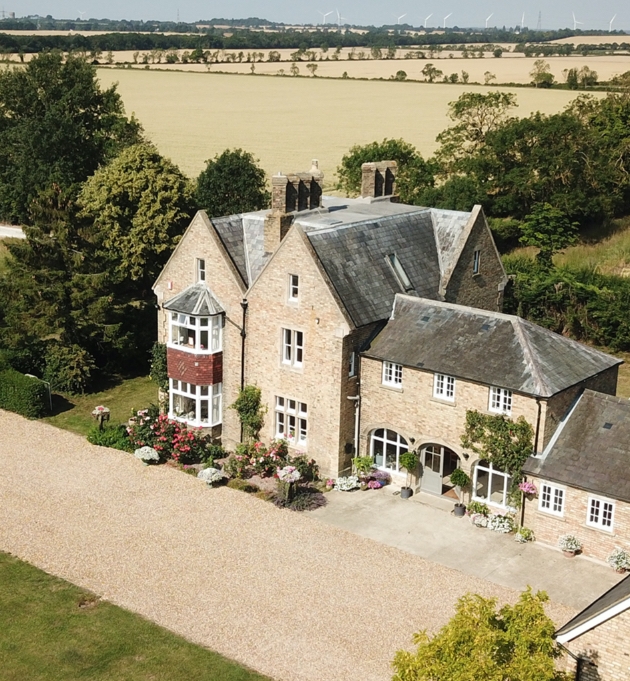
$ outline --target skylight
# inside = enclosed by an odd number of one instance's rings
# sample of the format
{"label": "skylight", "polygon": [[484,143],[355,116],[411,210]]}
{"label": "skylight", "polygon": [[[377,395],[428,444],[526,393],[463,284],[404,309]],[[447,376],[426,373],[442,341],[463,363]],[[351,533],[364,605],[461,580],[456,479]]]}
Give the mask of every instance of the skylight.
{"label": "skylight", "polygon": [[391,267],[402,289],[406,292],[415,290],[415,288],[411,282],[402,264],[399,260],[396,254],[391,254],[387,256],[387,260]]}
{"label": "skylight", "polygon": [[604,429],[612,429],[613,424],[612,423],[606,422],[603,426]]}

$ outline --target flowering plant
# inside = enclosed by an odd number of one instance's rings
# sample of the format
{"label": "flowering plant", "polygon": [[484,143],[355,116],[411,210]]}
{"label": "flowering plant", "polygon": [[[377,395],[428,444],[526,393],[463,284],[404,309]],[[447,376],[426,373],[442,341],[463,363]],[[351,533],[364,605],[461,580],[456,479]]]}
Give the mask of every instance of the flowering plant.
{"label": "flowering plant", "polygon": [[487,521],[487,526],[490,530],[501,533],[509,533],[515,530],[514,519],[510,515],[492,514]]}
{"label": "flowering plant", "polygon": [[350,491],[359,488],[360,486],[359,480],[357,476],[349,476],[345,477],[340,477],[336,480],[334,488],[339,491]]}
{"label": "flowering plant", "polygon": [[378,489],[382,488],[385,484],[382,480],[371,480],[367,483],[367,487],[370,489]]}
{"label": "flowering plant", "polygon": [[251,477],[252,473],[249,456],[242,454],[237,447],[237,452],[228,458],[223,467],[224,472],[231,478],[243,479]]}
{"label": "flowering plant", "polygon": [[335,485],[335,479],[330,478],[328,479],[327,479],[325,484],[327,489],[332,489]]}
{"label": "flowering plant", "polygon": [[472,524],[478,527],[487,527],[488,523],[488,517],[482,513],[472,513],[469,517]]}
{"label": "flowering plant", "polygon": [[515,535],[515,541],[519,543],[526,543],[532,541],[535,539],[533,531],[531,529],[524,527],[520,527],[517,531]]}
{"label": "flowering plant", "polygon": [[153,448],[148,446],[144,446],[139,448],[134,451],[134,456],[139,459],[146,463],[155,462],[160,462],[160,456],[158,452]]}
{"label": "flowering plant", "polygon": [[572,534],[566,534],[559,537],[558,544],[559,548],[563,551],[576,553],[582,549],[582,544],[580,540]]}
{"label": "flowering plant", "polygon": [[607,561],[611,567],[620,572],[630,569],[630,555],[624,550],[616,546],[612,553],[608,556]]}
{"label": "flowering plant", "polygon": [[529,482],[525,481],[520,483],[519,483],[518,487],[524,494],[529,495],[537,495],[537,489],[534,483]]}
{"label": "flowering plant", "polygon": [[282,482],[290,484],[295,483],[302,477],[300,473],[295,466],[289,465],[277,470],[276,473],[277,478]]}
{"label": "flowering plant", "polygon": [[197,475],[198,478],[203,480],[209,485],[222,481],[225,477],[225,474],[221,471],[215,468],[210,467],[200,471]]}
{"label": "flowering plant", "polygon": [[100,405],[96,407],[95,407],[93,411],[92,410],[92,415],[97,415],[101,413],[109,413],[110,409],[104,406]]}

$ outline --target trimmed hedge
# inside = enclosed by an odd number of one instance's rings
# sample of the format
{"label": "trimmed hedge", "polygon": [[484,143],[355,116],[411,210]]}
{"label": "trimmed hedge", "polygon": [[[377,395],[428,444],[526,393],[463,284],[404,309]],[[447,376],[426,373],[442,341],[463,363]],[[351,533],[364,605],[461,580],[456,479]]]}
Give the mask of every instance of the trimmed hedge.
{"label": "trimmed hedge", "polygon": [[0,371],[0,408],[17,413],[28,418],[38,418],[44,416],[48,411],[48,389],[46,385],[37,379],[28,377],[12,369]]}

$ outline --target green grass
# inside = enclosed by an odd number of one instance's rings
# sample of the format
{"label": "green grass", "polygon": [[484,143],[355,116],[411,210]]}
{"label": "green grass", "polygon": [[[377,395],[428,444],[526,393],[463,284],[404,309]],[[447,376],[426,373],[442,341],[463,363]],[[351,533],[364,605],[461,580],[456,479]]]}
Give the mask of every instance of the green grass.
{"label": "green grass", "polygon": [[138,616],[109,603],[98,600],[93,594],[46,573],[5,553],[0,553],[0,658],[2,665],[0,676],[4,681],[148,681],[260,681],[267,678],[246,669],[209,650],[196,645]]}
{"label": "green grass", "polygon": [[56,426],[85,436],[96,423],[91,415],[92,410],[99,405],[107,406],[110,410],[110,424],[117,424],[126,422],[131,415],[131,411],[144,408],[153,403],[157,403],[157,385],[148,377],[140,377],[125,380],[110,388],[100,392],[77,396],[53,396],[53,415],[42,420]]}

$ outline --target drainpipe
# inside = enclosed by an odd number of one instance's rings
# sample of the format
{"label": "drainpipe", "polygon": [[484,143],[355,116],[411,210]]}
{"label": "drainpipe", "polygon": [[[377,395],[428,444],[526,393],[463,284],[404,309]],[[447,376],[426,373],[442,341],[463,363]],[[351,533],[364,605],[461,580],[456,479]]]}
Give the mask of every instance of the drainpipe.
{"label": "drainpipe", "polygon": [[536,427],[535,433],[534,454],[538,454],[539,436],[541,416],[541,411],[542,407],[540,399],[536,397],[536,402],[538,407]]}
{"label": "drainpipe", "polygon": [[241,349],[241,378],[240,387],[242,391],[245,384],[245,353],[246,329],[246,320],[248,307],[248,303],[247,299],[243,299],[240,303],[243,311],[242,318],[242,326],[240,335],[242,340]]}
{"label": "drainpipe", "polygon": [[572,658],[576,661],[575,681],[582,681],[582,673],[584,665],[592,665],[591,660],[580,655],[576,655],[566,647],[562,644],[556,640],[556,644]]}

